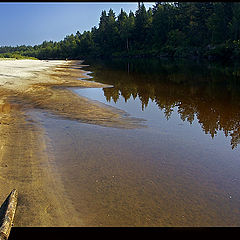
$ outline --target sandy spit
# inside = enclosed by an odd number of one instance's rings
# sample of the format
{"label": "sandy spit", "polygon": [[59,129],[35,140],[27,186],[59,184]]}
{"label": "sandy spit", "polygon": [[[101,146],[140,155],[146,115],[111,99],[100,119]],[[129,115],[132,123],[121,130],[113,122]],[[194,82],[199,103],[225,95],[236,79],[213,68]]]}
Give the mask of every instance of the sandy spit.
{"label": "sandy spit", "polygon": [[84,226],[84,224],[78,216],[79,210],[74,209],[73,204],[65,193],[66,192],[57,171],[54,167],[54,155],[46,150],[50,142],[41,124],[30,117],[27,112],[33,109],[40,109],[60,117],[92,124],[110,127],[124,128],[128,129],[142,127],[142,122],[138,119],[130,118],[122,111],[88,100],[73,93],[68,87],[111,87],[106,85],[88,81],[82,81],[78,79],[85,71],[74,67],[82,61],[51,61],[29,60],[2,60],[0,63],[0,203],[2,203],[13,188],[17,188],[19,195],[19,199],[14,222],[15,226]]}

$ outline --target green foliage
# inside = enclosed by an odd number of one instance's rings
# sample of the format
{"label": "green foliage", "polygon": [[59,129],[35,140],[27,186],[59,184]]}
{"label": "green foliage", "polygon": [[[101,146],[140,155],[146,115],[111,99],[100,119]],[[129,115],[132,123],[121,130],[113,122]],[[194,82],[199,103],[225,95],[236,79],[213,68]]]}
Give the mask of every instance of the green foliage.
{"label": "green foliage", "polygon": [[37,60],[37,58],[24,56],[16,52],[17,53],[0,53],[0,58],[5,58],[9,59],[7,58],[16,59],[28,59]]}
{"label": "green foliage", "polygon": [[122,9],[117,17],[111,8],[107,13],[104,9],[101,14],[98,27],[93,27],[90,31],[78,32],[67,36],[60,42],[46,41],[39,45],[31,46],[19,46],[15,47],[7,46],[0,47],[0,53],[11,53],[19,54],[18,59],[22,56],[33,57],[40,59],[77,59],[91,57],[114,57],[119,56],[123,57],[142,56],[160,56],[183,57],[202,57],[218,59],[239,58],[240,54],[240,49],[239,45],[240,37],[240,3],[234,2],[180,2],[176,3],[162,2],[157,2],[152,8],[146,9],[143,3],[139,3],[138,8],[135,13],[131,12],[128,14]]}

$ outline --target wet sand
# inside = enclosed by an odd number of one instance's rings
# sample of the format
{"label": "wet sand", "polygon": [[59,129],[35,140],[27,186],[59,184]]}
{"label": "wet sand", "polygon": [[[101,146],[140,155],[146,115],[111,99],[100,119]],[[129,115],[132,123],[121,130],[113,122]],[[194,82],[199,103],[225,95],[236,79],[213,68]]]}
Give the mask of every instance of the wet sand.
{"label": "wet sand", "polygon": [[48,152],[49,144],[48,138],[41,123],[34,120],[26,113],[32,109],[42,109],[53,114],[57,117],[104,126],[129,129],[134,128],[144,127],[140,119],[131,118],[124,112],[106,105],[94,102],[75,94],[67,88],[70,87],[108,87],[107,85],[86,81],[79,80],[84,71],[80,69],[74,68],[75,61],[48,61],[28,60],[4,61],[0,61],[0,150],[0,202],[2,203],[13,188],[17,188],[19,195],[18,204],[14,222],[15,226],[84,226],[74,205],[68,197],[57,171],[53,166],[54,159],[54,155]]}

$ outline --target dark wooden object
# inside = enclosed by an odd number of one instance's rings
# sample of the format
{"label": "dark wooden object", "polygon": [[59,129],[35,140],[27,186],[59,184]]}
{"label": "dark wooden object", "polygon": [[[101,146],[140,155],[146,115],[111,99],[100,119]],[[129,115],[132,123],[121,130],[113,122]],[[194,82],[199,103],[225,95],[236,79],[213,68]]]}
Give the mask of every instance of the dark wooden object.
{"label": "dark wooden object", "polygon": [[0,209],[0,240],[7,240],[9,236],[11,229],[12,226],[17,204],[17,196],[18,194],[16,189],[13,189],[2,205]]}

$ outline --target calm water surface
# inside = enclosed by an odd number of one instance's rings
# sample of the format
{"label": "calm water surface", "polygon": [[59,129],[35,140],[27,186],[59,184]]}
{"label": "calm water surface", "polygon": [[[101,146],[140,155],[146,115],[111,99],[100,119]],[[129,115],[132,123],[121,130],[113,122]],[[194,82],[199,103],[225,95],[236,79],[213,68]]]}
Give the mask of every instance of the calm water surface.
{"label": "calm water surface", "polygon": [[145,119],[146,128],[129,130],[104,127],[66,120],[39,113],[48,135],[52,142],[52,151],[56,157],[55,164],[61,175],[69,196],[79,213],[79,218],[88,226],[240,226],[240,146],[240,86],[239,71],[237,66],[225,67],[209,64],[160,60],[86,61],[83,69],[90,72],[91,80],[113,85],[113,88],[72,89],[78,94],[92,100],[101,102],[123,110],[131,116]]}

